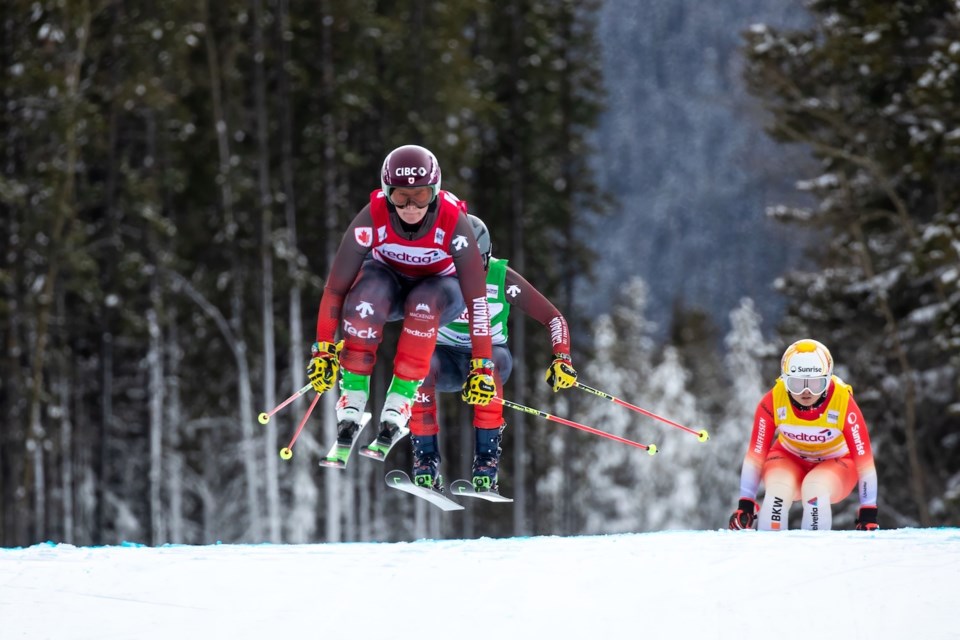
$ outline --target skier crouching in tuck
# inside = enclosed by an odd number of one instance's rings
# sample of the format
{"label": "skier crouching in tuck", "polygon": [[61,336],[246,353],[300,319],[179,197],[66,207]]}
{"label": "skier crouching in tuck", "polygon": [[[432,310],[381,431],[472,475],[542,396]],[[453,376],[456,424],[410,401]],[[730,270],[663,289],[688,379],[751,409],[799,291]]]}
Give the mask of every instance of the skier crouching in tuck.
{"label": "skier crouching in tuck", "polygon": [[[513,360],[507,344],[508,334],[507,319],[513,305],[548,328],[554,356],[546,374],[546,380],[555,392],[562,388],[570,388],[576,381],[577,375],[570,358],[570,339],[567,322],[553,304],[519,274],[507,266],[507,261],[491,257],[492,245],[488,229],[478,217],[469,215],[486,271],[486,293],[491,315],[491,333],[493,345],[494,375],[498,397],[502,397],[503,385],[511,375]],[[463,315],[455,321],[441,327],[429,371],[417,395],[410,427],[415,449],[431,453],[418,459],[413,473],[435,475],[441,458],[438,440],[439,428],[437,417],[436,392],[457,392],[468,376],[471,366],[469,323]],[[502,404],[496,402],[474,407],[475,445],[471,479],[476,490],[498,491],[498,472],[502,433],[505,427]]]}
{"label": "skier crouching in tuck", "polygon": [[[739,507],[728,520],[730,529],[749,529],[757,522],[759,530],[788,530],[788,511],[794,501],[803,500],[801,528],[808,530],[830,530],[832,526],[832,504],[842,501],[857,487],[860,505],[856,523],[857,530],[877,530],[877,476],[868,430],[861,411],[853,397],[852,388],[833,374],[833,359],[828,349],[816,340],[804,339],[791,344],[782,356],[781,373],[773,388],[764,395],[755,412],[753,429],[741,470]],[[760,481],[765,485],[765,496],[758,515],[755,499]]]}
{"label": "skier crouching in tuck", "polygon": [[[356,439],[370,390],[370,381],[385,322],[401,320],[403,324],[393,365],[393,376],[381,411],[379,439],[388,441],[407,425],[417,389],[429,369],[439,327],[467,312],[471,355],[463,396],[469,404],[488,404],[495,393],[488,306],[486,301],[483,263],[463,201],[441,188],[441,170],[434,155],[422,146],[406,145],[389,152],[381,168],[381,189],[374,190],[345,233],[332,264],[321,299],[308,376],[315,390],[321,394],[334,386],[339,368],[341,393],[336,409],[339,443],[349,445]],[[431,487],[438,478],[419,468],[419,483]],[[334,339],[339,326],[343,336],[343,348],[339,351]]]}

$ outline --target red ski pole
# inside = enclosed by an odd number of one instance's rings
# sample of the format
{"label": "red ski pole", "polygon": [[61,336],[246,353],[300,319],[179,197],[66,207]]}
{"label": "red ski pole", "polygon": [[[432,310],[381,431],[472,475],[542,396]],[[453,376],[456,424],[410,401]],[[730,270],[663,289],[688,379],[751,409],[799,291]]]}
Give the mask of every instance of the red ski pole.
{"label": "red ski pole", "polygon": [[655,455],[658,450],[656,445],[652,443],[648,445],[637,442],[614,435],[579,423],[555,416],[551,414],[497,397],[493,397],[493,401],[497,402],[509,408],[528,413],[578,429],[625,444],[638,448],[646,450],[649,455]]}
{"label": "red ski pole", "polygon": [[291,440],[288,445],[280,450],[279,454],[282,459],[287,460],[291,459],[293,454],[292,447],[299,436],[320,397],[320,394],[316,394],[305,414],[301,420]]}
{"label": "red ski pole", "polygon": [[578,381],[574,386],[605,399],[652,418],[697,436],[700,442],[704,442],[709,439],[709,435],[706,429],[698,431],[672,421],[662,417],[642,408],[622,400],[604,392],[586,385]]}
{"label": "red ski pole", "polygon": [[312,384],[308,383],[303,387],[269,412],[263,412],[259,414],[258,421],[262,424],[267,424],[269,421],[271,416],[278,412],[292,402],[306,393],[312,388]]}

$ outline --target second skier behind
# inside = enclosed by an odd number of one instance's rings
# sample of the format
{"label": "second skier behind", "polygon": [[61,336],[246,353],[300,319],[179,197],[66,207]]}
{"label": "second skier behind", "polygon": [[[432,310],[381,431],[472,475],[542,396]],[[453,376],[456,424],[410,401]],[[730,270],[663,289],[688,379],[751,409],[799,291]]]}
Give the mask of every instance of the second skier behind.
{"label": "second skier behind", "polygon": [[[503,385],[512,373],[513,359],[508,346],[508,316],[512,305],[540,323],[549,330],[553,359],[546,373],[546,381],[556,391],[573,386],[578,378],[570,357],[570,338],[567,321],[551,302],[508,265],[508,261],[492,257],[492,242],[487,226],[476,216],[468,214],[486,270],[486,290],[491,318],[492,355],[495,363],[494,378],[498,397],[502,397]],[[410,423],[411,435],[415,451],[429,453],[415,456],[414,474],[436,475],[441,458],[438,437],[440,427],[437,418],[436,392],[458,392],[469,374],[471,357],[469,324],[464,314],[457,320],[440,328],[437,345],[432,357],[430,369],[419,390]],[[475,447],[472,468],[472,481],[477,491],[498,491],[498,474],[502,435],[504,429],[503,406],[496,402],[474,406]]]}

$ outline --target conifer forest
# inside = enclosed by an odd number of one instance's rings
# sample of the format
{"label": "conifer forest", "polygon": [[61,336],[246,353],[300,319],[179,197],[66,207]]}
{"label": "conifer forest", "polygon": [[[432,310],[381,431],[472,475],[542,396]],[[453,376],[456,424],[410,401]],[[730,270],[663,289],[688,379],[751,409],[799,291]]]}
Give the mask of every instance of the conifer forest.
{"label": "conifer forest", "polygon": [[[615,272],[596,267],[619,239],[603,230],[623,213],[621,190],[634,178],[604,179],[612,149],[597,137],[612,88],[631,79],[606,74],[601,0],[353,1],[313,0],[5,0],[0,7],[0,416],[0,547],[54,540],[75,544],[353,541],[724,528],[737,503],[739,474],[757,403],[779,375],[780,355],[793,340],[809,336],[826,344],[864,412],[877,461],[881,528],[957,525],[960,520],[960,6],[956,1],[809,0],[799,23],[737,23],[735,84],[751,107],[737,116],[766,131],[768,152],[754,165],[780,166],[801,196],[748,212],[788,237],[804,238],[803,258],[780,273],[756,265],[784,306],[775,318],[755,295],[733,296],[721,323],[696,298],[665,299],[663,282],[647,282],[626,251]],[[326,272],[347,226],[377,187],[384,155],[401,144],[423,144],[439,158],[445,188],[460,197],[490,228],[494,251],[550,299],[570,322],[574,362],[582,382],[688,427],[710,430],[708,442],[575,388],[553,393],[543,380],[551,359],[549,330],[516,311],[509,317],[514,366],[504,397],[629,440],[658,444],[657,456],[523,412],[507,411],[500,487],[513,504],[472,503],[453,516],[383,485],[386,470],[410,467],[409,445],[402,441],[384,464],[355,456],[346,470],[323,469],[316,462],[334,440],[336,390],[322,395],[287,461],[277,454],[290,441],[314,394],[302,396],[263,425],[256,418],[304,386]],[[449,479],[469,477],[472,441],[471,408],[450,393],[440,403],[443,472]],[[389,325],[377,360],[369,410],[377,417],[390,376],[397,329]],[[622,135],[619,145],[652,145],[659,122],[647,121]],[[698,2],[654,4],[682,24],[696,23]],[[852,529],[856,495],[834,509],[834,527]],[[650,224],[682,244],[684,231],[665,220]],[[616,291],[608,302],[582,295],[593,287]],[[650,320],[670,309],[667,327]],[[709,271],[710,256],[691,266]]]}

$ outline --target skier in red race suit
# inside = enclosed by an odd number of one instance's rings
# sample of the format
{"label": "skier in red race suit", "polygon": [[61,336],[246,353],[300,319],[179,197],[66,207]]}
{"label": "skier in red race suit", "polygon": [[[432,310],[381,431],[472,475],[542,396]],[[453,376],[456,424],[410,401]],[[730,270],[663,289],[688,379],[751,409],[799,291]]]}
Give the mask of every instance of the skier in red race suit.
{"label": "skier in red race suit", "polygon": [[[487,405],[494,395],[494,372],[482,260],[466,212],[466,204],[441,187],[441,170],[434,155],[422,146],[406,145],[389,152],[381,169],[381,188],[372,192],[369,201],[354,218],[342,240],[330,270],[321,300],[308,377],[319,394],[331,389],[341,371],[341,395],[337,404],[338,444],[350,444],[356,439],[370,390],[370,381],[385,322],[403,320],[392,377],[380,417],[380,438],[388,440],[407,426],[418,385],[428,373],[439,327],[467,311],[470,327],[471,357],[469,377],[463,387],[463,399],[472,404]],[[438,473],[435,465],[422,464],[423,455],[414,448],[414,475],[423,486],[434,486]],[[342,351],[333,338],[339,326],[343,336]]]}
{"label": "skier in red race suit", "polygon": [[[513,358],[507,345],[508,335],[507,319],[511,306],[515,306],[548,329],[554,356],[545,378],[555,392],[562,388],[570,388],[576,381],[577,375],[570,358],[570,339],[567,321],[553,304],[519,274],[507,266],[507,261],[491,257],[492,245],[488,229],[478,217],[469,215],[487,273],[486,288],[491,320],[491,332],[493,344],[494,375],[498,397],[502,397],[503,385],[512,373]],[[440,457],[438,444],[439,424],[437,417],[436,392],[458,391],[469,373],[470,347],[469,326],[465,315],[441,327],[437,346],[432,358],[430,370],[418,392],[410,425],[411,439],[434,451],[438,462]],[[502,433],[504,428],[503,407],[499,402],[474,408],[475,445],[471,479],[477,491],[498,491],[498,472]]]}
{"label": "skier in red race suit", "polygon": [[[857,487],[860,505],[856,522],[857,530],[877,530],[877,476],[868,430],[861,411],[853,397],[852,388],[833,374],[833,359],[828,349],[816,340],[804,339],[789,345],[781,360],[781,374],[772,390],[767,392],[756,409],[751,437],[741,471],[739,504],[729,521],[729,529],[748,529],[756,523],[759,530],[788,530],[788,511],[794,501],[801,500],[803,505],[801,528],[807,530],[830,530],[832,526],[832,504],[842,501]],[[756,494],[761,480],[766,488],[763,504],[757,511]]]}

